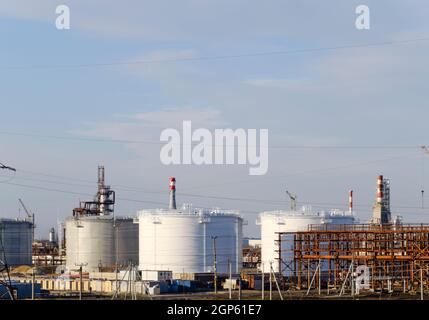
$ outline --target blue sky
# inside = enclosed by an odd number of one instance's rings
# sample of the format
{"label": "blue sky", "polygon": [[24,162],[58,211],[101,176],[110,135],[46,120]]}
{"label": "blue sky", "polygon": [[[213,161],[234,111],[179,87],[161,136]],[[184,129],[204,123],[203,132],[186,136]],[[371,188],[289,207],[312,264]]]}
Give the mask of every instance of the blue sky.
{"label": "blue sky", "polygon": [[[177,176],[178,202],[190,202],[198,205],[240,209],[248,222],[246,235],[259,235],[255,220],[258,211],[287,208],[286,188],[297,193],[300,204],[313,203],[316,210],[331,207],[347,208],[347,190],[355,189],[358,216],[364,221],[370,214],[370,207],[374,201],[376,175],[382,173],[391,178],[394,213],[403,215],[405,220],[429,222],[428,211],[416,208],[421,206],[420,192],[425,181],[424,164],[429,168],[429,156],[425,159],[420,149],[316,149],[270,149],[269,173],[262,177],[249,177],[246,167],[164,166],[159,162],[159,145],[150,145],[55,139],[8,135],[7,132],[94,139],[157,140],[162,129],[180,126],[182,120],[192,120],[194,125],[211,129],[220,127],[270,129],[270,145],[377,146],[416,146],[428,144],[427,121],[429,117],[427,80],[429,41],[418,41],[391,45],[214,60],[198,60],[202,57],[322,48],[424,38],[429,37],[429,6],[419,1],[223,1],[60,1],[71,8],[71,30],[60,31],[55,28],[55,1],[14,0],[0,2],[0,161],[19,168],[16,177],[8,182],[28,187],[0,183],[0,217],[18,216],[18,198],[22,198],[37,215],[39,235],[46,235],[48,228],[70,213],[86,196],[44,190],[40,188],[92,194],[95,190],[96,165],[106,165],[108,182],[117,190],[118,197],[140,201],[118,200],[116,214],[131,215],[138,209],[156,206],[153,202],[167,203],[168,176]],[[197,60],[86,68],[31,68],[35,66],[73,65],[118,62],[189,59]],[[371,30],[359,31],[354,26],[356,6],[364,3],[371,9]],[[253,202],[188,196],[205,195],[222,198],[252,198]],[[2,182],[12,178],[2,173]]]}

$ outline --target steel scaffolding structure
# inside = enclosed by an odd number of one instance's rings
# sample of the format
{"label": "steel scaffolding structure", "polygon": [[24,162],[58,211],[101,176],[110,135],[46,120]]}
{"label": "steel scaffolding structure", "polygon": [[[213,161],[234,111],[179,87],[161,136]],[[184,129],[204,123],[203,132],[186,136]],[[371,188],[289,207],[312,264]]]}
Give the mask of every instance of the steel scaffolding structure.
{"label": "steel scaffolding structure", "polygon": [[307,290],[318,289],[320,293],[324,288],[329,292],[335,291],[342,293],[346,288],[351,290],[352,294],[357,293],[356,286],[362,271],[366,270],[367,279],[365,289],[376,291],[422,293],[429,288],[429,225],[363,225],[310,225],[307,231],[278,233],[278,257],[279,269],[285,280],[298,290]]}

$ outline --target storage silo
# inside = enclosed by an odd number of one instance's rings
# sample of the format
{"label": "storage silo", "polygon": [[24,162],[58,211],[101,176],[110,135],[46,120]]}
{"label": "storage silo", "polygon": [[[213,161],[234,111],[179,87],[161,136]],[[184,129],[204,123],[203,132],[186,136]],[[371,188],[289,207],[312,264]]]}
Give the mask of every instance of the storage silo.
{"label": "storage silo", "polygon": [[117,261],[119,267],[127,267],[131,262],[134,266],[138,264],[139,254],[139,246],[138,235],[139,233],[138,224],[134,222],[133,218],[120,217],[116,217],[114,222],[115,250],[116,253],[115,262]]}
{"label": "storage silo", "polygon": [[115,250],[114,227],[114,219],[110,216],[84,216],[80,217],[71,217],[66,220],[66,265],[69,270],[77,269],[82,264],[84,271],[96,271],[106,267],[112,267],[115,263]]}
{"label": "storage silo", "polygon": [[[271,264],[275,272],[279,272],[279,246],[278,241],[279,237],[278,232],[295,232],[308,230],[309,225],[314,225],[333,224],[337,225],[346,224],[352,224],[356,221],[352,213],[335,210],[324,212],[313,213],[310,207],[304,207],[299,211],[270,211],[261,213],[257,222],[260,226],[261,230],[261,261],[265,272],[269,272]],[[292,248],[292,244],[293,235],[283,237],[282,248],[282,252]],[[287,264],[292,258],[292,252],[288,253],[282,253],[282,261]],[[288,270],[288,266],[283,264],[282,270]]]}
{"label": "storage silo", "polygon": [[32,265],[32,251],[33,229],[33,225],[31,222],[23,220],[5,219],[1,218],[0,221],[0,235],[4,250],[3,252],[1,245],[0,247],[0,259],[2,260],[6,257],[6,261],[9,266]]}
{"label": "storage silo", "polygon": [[175,273],[196,273],[213,272],[214,266],[214,253],[216,253],[217,273],[225,273],[229,271],[228,261],[231,261],[233,272],[237,272],[241,269],[242,259],[242,219],[237,211],[225,211],[218,209],[211,210],[207,209],[195,209],[190,206],[185,206],[181,209],[163,209],[143,210],[138,212],[139,234],[139,270],[169,270]]}

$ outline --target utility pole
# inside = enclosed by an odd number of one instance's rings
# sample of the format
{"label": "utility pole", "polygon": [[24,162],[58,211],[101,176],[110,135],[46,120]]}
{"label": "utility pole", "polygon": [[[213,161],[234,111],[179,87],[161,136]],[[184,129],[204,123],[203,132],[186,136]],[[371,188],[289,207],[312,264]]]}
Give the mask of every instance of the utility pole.
{"label": "utility pole", "polygon": [[117,297],[118,292],[118,275],[119,271],[118,266],[118,249],[119,245],[118,228],[118,222],[115,217],[114,222],[114,226],[116,239],[115,244],[115,267],[115,292],[114,297]]}
{"label": "utility pole", "polygon": [[85,266],[88,264],[86,263],[82,263],[80,264],[76,264],[76,266],[79,266],[79,276],[80,280],[79,291],[79,300],[82,300],[83,290],[83,266]]}
{"label": "utility pole", "polygon": [[32,269],[32,300],[35,300],[35,277],[34,266]]}
{"label": "utility pole", "polygon": [[3,257],[0,256],[0,284],[4,286],[7,292],[0,296],[0,298],[3,298],[8,294],[11,300],[15,300],[12,284],[11,285],[10,272],[9,265],[8,265],[4,248],[2,240],[2,237],[0,237],[0,251],[3,255]]}
{"label": "utility pole", "polygon": [[269,299],[272,300],[272,275],[271,270],[272,266],[272,262],[270,260],[270,266],[269,281]]}
{"label": "utility pole", "polygon": [[213,260],[214,266],[213,264],[214,278],[214,291],[216,295],[217,293],[217,265],[216,248],[216,242],[217,236],[212,236],[213,244]]}
{"label": "utility pole", "polygon": [[80,279],[80,286],[79,290],[80,288],[79,295],[79,300],[82,300],[83,286],[83,275],[82,264],[79,269]]}
{"label": "utility pole", "polygon": [[319,259],[319,269],[318,284],[318,293],[320,297],[321,294],[321,259]]}
{"label": "utility pole", "polygon": [[[422,202],[422,208],[423,210],[425,206],[424,205],[424,196],[425,192],[424,187],[425,182],[424,179],[424,170],[425,172],[424,167],[424,158],[423,161],[423,189],[421,190]],[[426,146],[421,146],[422,151],[427,155],[429,156],[429,148]]]}
{"label": "utility pole", "polygon": [[424,294],[423,279],[423,269],[421,265],[420,270],[420,283],[421,289],[420,287],[421,295],[421,300],[424,300]]}
{"label": "utility pole", "polygon": [[228,259],[229,269],[229,297],[230,301],[232,298],[232,264],[230,259]]}
{"label": "utility pole", "polygon": [[[0,297],[1,298],[2,298],[7,295],[8,293],[11,300],[15,300],[15,298],[12,285],[11,284],[9,265],[8,266],[7,259],[5,249],[3,245],[2,237],[0,237],[0,253],[2,253],[2,256],[0,256],[0,284],[4,286],[5,287],[7,292],[1,296]],[[0,169],[9,170],[15,172],[17,170],[13,168],[0,163]]]}
{"label": "utility pole", "polygon": [[242,298],[242,290],[241,286],[242,284],[241,277],[241,273],[239,276],[239,300],[243,299]]}
{"label": "utility pole", "polygon": [[266,299],[265,298],[265,294],[264,289],[265,291],[265,285],[264,270],[264,264],[262,261],[261,265],[262,269],[262,300]]}
{"label": "utility pole", "polygon": [[351,283],[352,297],[354,300],[355,290],[355,284],[354,280],[355,282],[354,275],[354,253],[352,253],[352,257],[351,272]]}

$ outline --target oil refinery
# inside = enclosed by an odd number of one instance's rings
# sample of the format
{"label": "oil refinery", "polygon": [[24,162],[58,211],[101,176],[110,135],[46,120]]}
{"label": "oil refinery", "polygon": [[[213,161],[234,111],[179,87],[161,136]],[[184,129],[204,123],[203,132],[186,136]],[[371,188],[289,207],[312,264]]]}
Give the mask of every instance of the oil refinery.
{"label": "oil refinery", "polygon": [[[116,192],[106,183],[104,166],[98,166],[98,189],[91,201],[81,201],[67,218],[58,225],[58,231],[51,227],[47,241],[34,239],[35,217],[20,198],[19,202],[28,216],[24,219],[0,219],[0,269],[1,273],[0,294],[3,299],[52,299],[68,296],[84,299],[93,296],[105,299],[134,299],[179,297],[191,294],[196,298],[208,295],[222,299],[237,293],[239,298],[265,298],[268,291],[270,299],[283,299],[286,294],[290,297],[369,296],[376,294],[398,294],[424,297],[429,282],[427,277],[429,226],[404,224],[401,217],[391,215],[391,181],[380,175],[377,180],[372,217],[367,223],[362,223],[354,209],[353,191],[348,191],[348,209],[313,210],[311,205],[297,206],[297,196],[287,191],[290,201],[290,208],[286,210],[266,211],[260,213],[254,223],[259,226],[261,237],[251,239],[243,237],[243,226],[247,224],[238,210],[226,210],[218,208],[199,208],[186,203],[179,207],[176,203],[176,178],[169,177],[169,195],[164,208],[140,209],[132,216],[119,216],[115,214]],[[361,279],[362,272],[368,277]]]}

